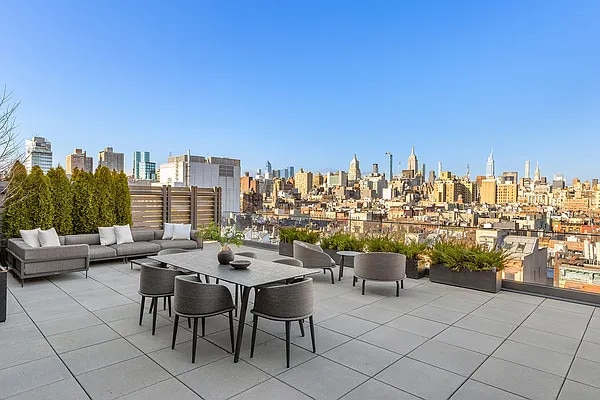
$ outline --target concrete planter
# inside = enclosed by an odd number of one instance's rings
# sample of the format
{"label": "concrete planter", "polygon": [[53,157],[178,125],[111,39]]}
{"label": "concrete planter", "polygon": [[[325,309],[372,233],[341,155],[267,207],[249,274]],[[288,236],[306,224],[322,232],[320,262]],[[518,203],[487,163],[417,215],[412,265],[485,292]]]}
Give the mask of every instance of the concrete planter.
{"label": "concrete planter", "polygon": [[415,279],[419,279],[425,276],[426,270],[424,266],[419,267],[418,260],[408,260],[407,258],[406,263],[406,274],[408,278]]}
{"label": "concrete planter", "polygon": [[279,254],[284,256],[293,257],[293,245],[294,244],[290,243],[279,242]]}
{"label": "concrete planter", "polygon": [[472,271],[462,267],[459,271],[454,271],[440,264],[435,264],[430,266],[430,281],[433,282],[479,290],[493,293],[497,293],[501,289],[502,283],[502,275],[501,271],[492,270],[488,271]]}
{"label": "concrete planter", "polygon": [[6,320],[7,298],[7,278],[8,272],[5,268],[0,266],[0,322],[4,322]]}

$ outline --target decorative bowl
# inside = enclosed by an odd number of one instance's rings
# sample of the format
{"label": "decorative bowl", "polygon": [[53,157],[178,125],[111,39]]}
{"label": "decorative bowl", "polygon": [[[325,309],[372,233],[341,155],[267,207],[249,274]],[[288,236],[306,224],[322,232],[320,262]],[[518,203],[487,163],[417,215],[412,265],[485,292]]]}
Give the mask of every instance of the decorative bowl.
{"label": "decorative bowl", "polygon": [[251,261],[249,260],[232,260],[234,261],[230,261],[229,265],[230,265],[235,269],[244,269],[248,267],[251,263]]}

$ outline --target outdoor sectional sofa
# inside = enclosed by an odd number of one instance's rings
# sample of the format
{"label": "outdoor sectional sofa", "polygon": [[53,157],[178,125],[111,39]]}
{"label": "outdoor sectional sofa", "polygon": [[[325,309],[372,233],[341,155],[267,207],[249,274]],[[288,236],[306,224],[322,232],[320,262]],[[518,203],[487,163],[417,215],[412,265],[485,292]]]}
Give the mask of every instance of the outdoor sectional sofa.
{"label": "outdoor sectional sofa", "polygon": [[195,249],[203,249],[202,239],[196,237],[196,230],[191,230],[191,240],[178,240],[162,239],[164,230],[131,230],[134,243],[128,243],[109,245],[100,245],[100,234],[84,234],[59,236],[60,246],[35,248],[29,245],[21,238],[12,238],[8,240],[8,255],[7,260],[13,272],[21,281],[22,286],[25,279],[58,274],[67,272],[86,271],[86,277],[90,262],[119,259],[126,261],[130,258],[140,257],[157,254],[160,250],[170,248]]}

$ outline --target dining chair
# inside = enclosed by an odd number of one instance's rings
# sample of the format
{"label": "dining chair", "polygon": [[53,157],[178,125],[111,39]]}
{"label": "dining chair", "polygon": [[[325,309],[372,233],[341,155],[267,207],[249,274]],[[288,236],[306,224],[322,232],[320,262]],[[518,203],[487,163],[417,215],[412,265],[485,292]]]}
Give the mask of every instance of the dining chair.
{"label": "dining chair", "polygon": [[140,264],[140,282],[139,293],[142,297],[141,301],[140,310],[139,325],[142,325],[144,311],[145,301],[147,297],[152,299],[150,307],[153,315],[152,330],[152,335],[155,335],[156,320],[158,304],[158,298],[168,298],[169,316],[171,316],[171,298],[174,293],[174,284],[175,278],[183,273],[174,269],[166,268],[145,264]]}

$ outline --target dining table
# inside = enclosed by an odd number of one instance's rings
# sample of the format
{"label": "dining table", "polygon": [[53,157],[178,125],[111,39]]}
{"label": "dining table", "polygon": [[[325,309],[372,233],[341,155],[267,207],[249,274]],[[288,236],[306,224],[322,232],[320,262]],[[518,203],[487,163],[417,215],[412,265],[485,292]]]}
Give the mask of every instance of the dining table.
{"label": "dining table", "polygon": [[252,288],[256,288],[260,286],[277,282],[283,282],[307,275],[317,273],[318,271],[265,260],[248,258],[236,255],[235,260],[241,259],[250,260],[251,264],[246,269],[235,269],[227,264],[220,264],[217,259],[218,247],[172,254],[151,256],[149,258],[180,269],[242,286],[242,291],[234,358],[236,364],[239,359],[250,292]]}

